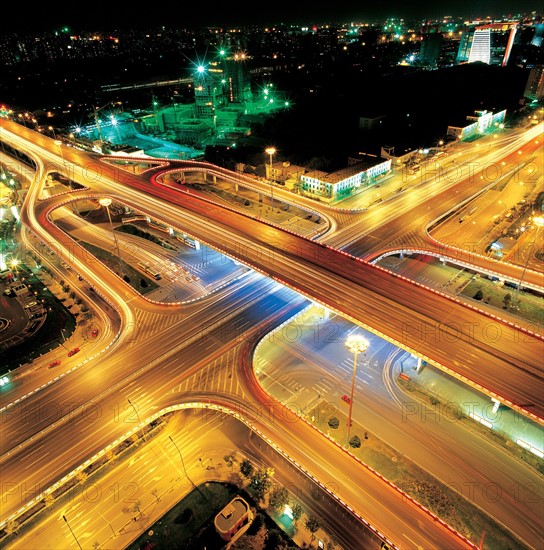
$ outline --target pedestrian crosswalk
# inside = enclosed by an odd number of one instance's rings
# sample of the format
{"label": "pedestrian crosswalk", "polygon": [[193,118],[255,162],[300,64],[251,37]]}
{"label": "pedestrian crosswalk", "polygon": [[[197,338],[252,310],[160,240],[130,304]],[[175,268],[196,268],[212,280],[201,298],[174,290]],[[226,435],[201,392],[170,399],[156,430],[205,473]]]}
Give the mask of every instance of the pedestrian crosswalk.
{"label": "pedestrian crosswalk", "polygon": [[204,392],[221,393],[231,395],[235,395],[246,399],[246,395],[238,379],[236,361],[236,355],[234,350],[229,350],[225,355],[200,369],[196,373],[185,379],[173,388],[171,393],[198,392]]}

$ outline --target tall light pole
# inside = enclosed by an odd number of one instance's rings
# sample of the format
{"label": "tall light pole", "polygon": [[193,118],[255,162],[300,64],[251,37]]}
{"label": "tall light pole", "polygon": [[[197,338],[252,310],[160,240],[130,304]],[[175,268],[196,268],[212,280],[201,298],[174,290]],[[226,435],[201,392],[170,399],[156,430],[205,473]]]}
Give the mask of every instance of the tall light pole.
{"label": "tall light pole", "polygon": [[192,485],[193,485],[194,488],[195,486],[194,482],[190,479],[187,473],[182,454],[179,448],[171,436],[169,436],[169,438],[172,442],[177,450],[179,454],[184,472],[185,475]]}
{"label": "tall light pole", "polygon": [[112,234],[116,251],[120,271],[124,276],[124,271],[121,260],[118,241],[114,230],[110,212],[109,207],[112,203],[112,199],[108,197],[104,197],[99,199],[99,203],[103,206],[105,206],[107,211],[110,227]]}
{"label": "tall light pole", "polygon": [[538,237],[541,227],[544,226],[544,216],[534,216],[532,219],[533,223],[537,226],[537,230],[535,236],[535,238],[528,253],[526,261],[518,284],[516,287],[514,299],[513,304],[515,308],[519,307],[518,303],[519,297],[519,291],[522,285],[523,281],[528,265],[530,259],[535,247],[535,245],[538,241]]}
{"label": "tall light pole", "polygon": [[134,404],[129,400],[131,399],[127,399],[128,402],[132,407],[135,413],[138,420],[139,425],[142,432],[143,440],[146,441],[145,434],[145,430],[144,432],[143,426],[140,419],[137,409]]}
{"label": "tall light pole", "polygon": [[80,549],[80,550],[84,550],[83,549],[73,531],[71,528],[65,515],[62,516],[68,527],[77,544]]}
{"label": "tall light pole", "polygon": [[269,175],[270,179],[271,199],[271,207],[273,212],[274,204],[273,192],[272,171],[272,166],[273,166],[272,162],[273,156],[276,152],[276,148],[274,147],[269,147],[265,149],[265,151],[270,157],[270,171]]}
{"label": "tall light pole", "polygon": [[368,341],[360,335],[355,334],[351,334],[347,339],[345,343],[346,347],[354,354],[354,358],[351,389],[350,398],[348,419],[347,428],[347,441],[349,446],[352,416],[352,411],[354,396],[357,362],[357,357],[358,353],[364,352],[368,349],[369,345]]}

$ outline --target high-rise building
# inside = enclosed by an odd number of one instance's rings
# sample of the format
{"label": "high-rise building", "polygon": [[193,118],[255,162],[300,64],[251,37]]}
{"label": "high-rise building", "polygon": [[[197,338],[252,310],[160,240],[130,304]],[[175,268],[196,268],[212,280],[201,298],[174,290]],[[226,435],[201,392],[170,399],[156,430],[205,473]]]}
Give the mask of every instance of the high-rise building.
{"label": "high-rise building", "polygon": [[224,71],[226,82],[226,91],[228,102],[233,103],[245,103],[252,101],[252,94],[249,70],[247,66],[247,56],[242,50],[224,59]]}
{"label": "high-rise building", "polygon": [[491,59],[491,34],[489,28],[475,29],[468,60],[469,64],[478,61],[489,64]]}
{"label": "high-rise building", "polygon": [[531,45],[538,47],[542,46],[543,42],[544,32],[544,23],[539,23],[535,25],[535,31],[533,37],[531,41]]}
{"label": "high-rise building", "polygon": [[223,79],[216,74],[200,68],[195,78],[194,84],[195,102],[195,116],[199,118],[210,118],[214,117],[216,108],[222,106],[227,102],[224,93],[224,86]]}
{"label": "high-rise building", "polygon": [[531,68],[527,82],[523,96],[525,98],[531,101],[540,101],[544,96],[544,65],[538,65],[532,68]]}
{"label": "high-rise building", "polygon": [[426,32],[422,35],[422,39],[420,47],[419,60],[419,64],[426,67],[436,67],[441,50],[443,35],[435,30],[430,32]]}
{"label": "high-rise building", "polygon": [[463,34],[460,42],[457,57],[456,59],[457,63],[474,62],[481,62],[492,65],[497,65],[506,66],[508,62],[512,48],[517,36],[518,22],[503,22],[501,23],[492,23],[472,28]]}

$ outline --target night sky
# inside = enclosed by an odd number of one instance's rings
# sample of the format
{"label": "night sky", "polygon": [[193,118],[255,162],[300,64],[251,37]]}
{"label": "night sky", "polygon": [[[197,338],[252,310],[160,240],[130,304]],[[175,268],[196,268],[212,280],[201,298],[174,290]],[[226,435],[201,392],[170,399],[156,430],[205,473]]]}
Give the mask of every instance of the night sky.
{"label": "night sky", "polygon": [[[510,0],[462,0],[429,2],[425,0],[413,1],[357,1],[301,3],[295,0],[246,0],[215,2],[193,2],[175,1],[146,2],[148,9],[140,12],[128,2],[82,2],[61,0],[40,3],[38,8],[24,7],[12,0],[1,8],[3,32],[28,30],[35,31],[49,31],[68,26],[73,31],[109,29],[146,28],[164,26],[171,27],[220,26],[254,24],[261,25],[271,25],[282,22],[309,25],[314,23],[368,20],[390,17],[419,18],[449,15],[471,18],[491,16],[495,17],[520,11],[528,13],[534,10],[542,12],[541,3],[537,1],[514,2]],[[198,11],[203,5],[207,8]]]}

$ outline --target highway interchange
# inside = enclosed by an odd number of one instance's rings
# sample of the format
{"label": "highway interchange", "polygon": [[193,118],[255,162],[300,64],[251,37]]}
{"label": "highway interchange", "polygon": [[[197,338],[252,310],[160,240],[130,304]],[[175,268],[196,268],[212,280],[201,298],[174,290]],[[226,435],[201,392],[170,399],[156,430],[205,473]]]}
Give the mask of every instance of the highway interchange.
{"label": "highway interchange", "polygon": [[[107,413],[131,400],[137,401],[144,418],[169,405],[168,389],[203,365],[234,346],[225,327],[236,321],[237,326],[258,326],[271,318],[292,315],[294,308],[303,306],[304,300],[271,280],[252,274],[207,301],[188,307],[159,305],[142,299],[99,263],[87,266],[79,249],[47,219],[47,212],[76,197],[108,195],[185,231],[345,316],[442,366],[541,419],[541,338],[520,327],[496,323],[501,335],[492,342],[485,342],[490,321],[475,311],[324,246],[309,242],[293,235],[198,200],[188,193],[149,184],[148,177],[129,176],[76,150],[64,148],[61,160],[75,172],[70,176],[91,188],[39,202],[39,185],[34,185],[25,204],[24,221],[28,228],[49,244],[120,311],[124,329],[108,351],[93,361],[34,395],[11,407],[3,400],[2,466],[5,479],[18,480],[18,490],[5,492],[2,521],[25,502],[21,483],[43,489],[119,435],[127,428]],[[425,548],[460,547],[464,542],[416,507],[409,506],[393,491],[384,499],[382,481],[363,475],[360,483],[351,488],[346,480],[342,498],[401,547],[410,547],[409,540]],[[326,441],[318,441],[304,421],[289,426],[288,438],[281,423],[266,423],[258,407],[247,409],[246,403],[266,402],[281,417],[281,407],[265,395],[248,369],[241,372],[240,390],[231,395],[203,393],[200,398],[242,410],[286,452],[320,479],[331,475],[315,457],[317,447],[337,469],[338,480],[354,469],[353,459]],[[40,136],[29,136],[19,127],[23,139],[10,135],[11,126],[3,129],[2,138],[48,164],[60,162],[51,140]],[[428,199],[428,210],[412,217],[407,211],[398,223],[384,224],[384,242],[391,243],[402,236],[403,228],[413,232],[445,205],[438,197]],[[418,515],[425,528],[414,528],[413,514]],[[195,395],[176,396],[176,401],[195,401]],[[169,323],[158,326],[156,321],[166,315]],[[368,256],[381,248],[373,240],[374,250],[367,249]],[[531,274],[532,283],[538,286],[539,274]],[[101,411],[89,419],[90,407]],[[214,166],[197,167],[214,173]],[[505,155],[517,153],[518,143]],[[475,192],[467,186],[461,193]],[[17,398],[18,387],[9,398]],[[360,497],[365,482],[365,499]],[[45,174],[38,169],[38,181]],[[51,458],[41,465],[44,455]],[[393,209],[387,214],[394,220]]]}

